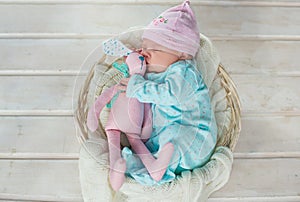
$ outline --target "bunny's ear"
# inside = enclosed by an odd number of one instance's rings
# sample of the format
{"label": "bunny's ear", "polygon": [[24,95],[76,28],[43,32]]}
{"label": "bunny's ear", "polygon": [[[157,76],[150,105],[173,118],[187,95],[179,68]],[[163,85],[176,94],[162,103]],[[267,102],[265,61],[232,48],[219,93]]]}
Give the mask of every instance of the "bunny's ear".
{"label": "bunny's ear", "polygon": [[110,39],[103,42],[103,49],[104,53],[108,55],[120,57],[123,56],[127,56],[133,51],[128,48],[120,41],[116,39]]}
{"label": "bunny's ear", "polygon": [[124,77],[128,78],[129,76],[129,69],[127,64],[126,63],[122,63],[121,65],[116,62],[115,62],[111,65],[118,70],[122,73],[123,73]]}

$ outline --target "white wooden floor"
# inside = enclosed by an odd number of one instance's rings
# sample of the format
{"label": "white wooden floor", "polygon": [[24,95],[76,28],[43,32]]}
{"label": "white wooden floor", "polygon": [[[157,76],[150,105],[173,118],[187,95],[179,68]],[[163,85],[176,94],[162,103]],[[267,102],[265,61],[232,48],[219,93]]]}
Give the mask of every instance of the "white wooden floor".
{"label": "white wooden floor", "polygon": [[[79,179],[78,162],[79,145],[76,138],[72,107],[72,98],[75,79],[78,73],[84,74],[79,68],[86,56],[104,39],[125,30],[130,26],[145,25],[167,8],[182,1],[138,0],[98,0],[0,0],[0,201],[82,201]],[[191,0],[202,32],[212,39],[219,51],[224,64],[236,83],[242,103],[242,132],[234,155],[235,159],[231,179],[225,187],[212,195],[210,201],[220,202],[231,201],[285,202],[300,201],[300,33],[300,0],[278,0],[250,1],[236,0]]]}

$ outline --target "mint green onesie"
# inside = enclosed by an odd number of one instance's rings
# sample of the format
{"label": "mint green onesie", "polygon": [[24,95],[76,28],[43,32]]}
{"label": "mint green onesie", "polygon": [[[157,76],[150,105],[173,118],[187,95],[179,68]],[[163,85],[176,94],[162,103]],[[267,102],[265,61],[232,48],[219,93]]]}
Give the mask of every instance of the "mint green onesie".
{"label": "mint green onesie", "polygon": [[152,179],[138,156],[127,147],[122,150],[122,155],[126,162],[127,169],[126,175],[132,177],[140,183],[146,185],[160,184],[174,180],[177,174],[185,170],[190,170],[203,165],[208,161],[216,145],[217,129],[214,113],[211,107],[208,89],[204,82],[200,73],[196,68],[194,60],[181,60],[169,66],[165,72],[159,73],[147,73],[144,78],[139,75],[133,75],[129,81],[126,93],[127,97],[137,98],[140,102],[151,103],[151,107],[153,115],[153,131],[151,137],[145,144],[155,157],[159,154],[160,150],[166,143],[170,142],[174,144],[174,153],[168,168],[161,181],[157,182]]}

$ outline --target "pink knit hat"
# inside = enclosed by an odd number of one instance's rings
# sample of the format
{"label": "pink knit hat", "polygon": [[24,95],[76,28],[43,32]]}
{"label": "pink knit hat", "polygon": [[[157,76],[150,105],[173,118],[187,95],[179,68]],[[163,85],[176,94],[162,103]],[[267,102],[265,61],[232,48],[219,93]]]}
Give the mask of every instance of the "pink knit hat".
{"label": "pink knit hat", "polygon": [[199,48],[200,39],[198,27],[194,14],[190,6],[189,0],[185,0],[182,4],[168,9],[161,14],[150,23],[144,31],[142,37],[144,39],[148,39],[156,43],[166,47],[173,50],[185,53],[195,56]]}

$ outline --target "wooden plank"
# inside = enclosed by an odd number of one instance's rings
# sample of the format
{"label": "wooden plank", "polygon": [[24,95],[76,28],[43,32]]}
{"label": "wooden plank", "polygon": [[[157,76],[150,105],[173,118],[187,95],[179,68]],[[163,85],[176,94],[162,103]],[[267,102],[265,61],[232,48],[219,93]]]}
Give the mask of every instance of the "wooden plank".
{"label": "wooden plank", "polygon": [[[22,196],[25,199],[32,199],[39,200],[43,199],[47,201],[62,201],[72,197],[74,201],[79,201],[80,197],[80,191],[79,174],[77,161],[12,161],[2,160],[0,163],[0,191],[1,189],[0,199],[6,197],[7,200],[10,195],[12,199]],[[241,198],[247,199],[247,197],[269,197],[296,198],[299,193],[300,182],[299,178],[300,174],[299,168],[300,164],[300,159],[257,159],[253,160],[245,159],[236,159],[234,163],[233,170],[230,180],[226,186],[212,195],[212,198],[226,198],[227,197],[236,199]]]}
{"label": "wooden plank", "polygon": [[91,40],[79,39],[81,40],[69,39],[60,40],[50,39],[40,39],[42,40],[30,39],[23,40],[17,39],[7,39],[5,40],[0,40],[0,57],[1,61],[0,68],[1,71],[6,70],[44,70],[61,72],[70,70],[76,72],[80,72],[80,67],[84,60],[94,48],[95,48],[100,44],[103,39]]}
{"label": "wooden plank", "polygon": [[300,138],[299,134],[300,128],[300,116],[292,117],[246,117],[242,118],[242,128],[239,140],[236,147],[235,152],[240,153],[254,153],[259,152],[263,153],[266,152],[300,152]]}
{"label": "wooden plank", "polygon": [[[34,153],[65,154],[63,155],[78,153],[79,151],[79,142],[76,136],[75,125],[73,117],[0,117],[0,153],[20,154],[21,153]],[[54,157],[53,155],[49,157]]]}
{"label": "wooden plank", "polygon": [[[77,81],[75,76],[1,76],[0,85],[0,110],[72,110],[73,93],[74,89],[76,96],[80,89],[80,85],[83,81],[85,77],[81,75]],[[242,111],[254,115],[257,113],[273,113],[291,114],[300,112],[300,89],[296,87],[300,85],[300,81],[298,77],[282,77],[243,75],[234,75],[233,79],[237,86],[242,105]],[[75,95],[74,100],[77,100]]]}
{"label": "wooden plank", "polygon": [[[128,5],[124,7],[124,5],[42,5],[24,5],[0,5],[0,11],[1,15],[0,20],[0,32],[8,33],[11,32],[15,33],[24,32],[45,33],[43,32],[56,33],[106,33],[108,34],[121,32],[132,26],[144,26],[163,11],[175,4],[163,5]],[[299,7],[261,7],[251,6],[247,7],[239,6],[214,6],[197,5],[193,6],[199,25],[201,32],[210,35],[226,34],[224,35],[246,34],[257,35],[255,34],[276,35],[295,35],[299,34],[300,28],[300,22]]]}
{"label": "wooden plank", "polygon": [[[60,75],[75,75],[80,72],[80,67],[84,60],[92,50],[98,46],[104,38],[100,39],[42,39],[38,40],[32,39],[14,39],[0,40],[0,60],[1,58],[0,71],[0,75],[49,75],[53,74]],[[300,41],[246,41],[242,40],[238,41],[222,41],[215,40],[214,43],[222,59],[222,62],[225,66],[227,71],[234,74],[257,74],[288,75],[292,76],[296,75],[300,75],[299,65],[300,59],[297,54],[300,52]],[[65,53],[69,55],[66,57]]]}
{"label": "wooden plank", "polygon": [[18,161],[0,160],[0,198],[3,199],[21,199],[51,201],[69,201],[69,199],[77,199],[81,198],[81,191],[79,179],[78,160],[62,161],[48,161],[44,160],[38,161],[29,161],[31,160]]}
{"label": "wooden plank", "polygon": [[284,76],[289,75],[289,76],[300,75],[299,65],[300,61],[298,54],[300,51],[300,41],[246,41],[243,40],[239,41],[213,41],[221,57],[222,64],[225,66],[229,73],[240,74],[268,74],[280,76]]}
{"label": "wooden plank", "polygon": [[[6,117],[4,116],[0,118],[0,158],[51,158],[78,158],[79,143],[74,126],[73,117],[32,117],[28,116],[22,117]],[[300,129],[300,116],[292,117],[242,117],[242,130],[235,151],[235,156],[240,158],[246,156],[260,154],[251,158],[264,157],[272,157],[285,154],[288,157],[300,151],[299,147],[300,141],[299,133]]]}
{"label": "wooden plank", "polygon": [[299,181],[300,173],[299,167],[300,165],[300,159],[295,158],[295,159],[239,159],[234,160],[233,169],[230,179],[227,185],[223,188],[217,192],[212,195],[212,197],[234,197],[234,198],[238,196],[242,197],[265,196],[273,197],[288,196],[299,196],[300,179]]}
{"label": "wooden plank", "polygon": [[72,102],[76,100],[75,96],[73,101],[73,90],[76,96],[80,89],[74,86],[78,85],[82,83],[81,79],[84,76],[75,77],[77,76],[9,76],[2,76],[0,82],[0,103],[1,105],[0,110],[41,110],[39,109],[48,110],[72,110]]}
{"label": "wooden plank", "polygon": [[300,81],[298,77],[276,77],[260,75],[261,76],[241,75],[234,75],[232,80],[236,83],[238,92],[241,100],[242,107],[242,111],[253,115],[254,114],[273,112],[280,114],[280,113],[285,114],[296,112],[297,114],[300,110],[300,89],[296,87],[300,84]]}

